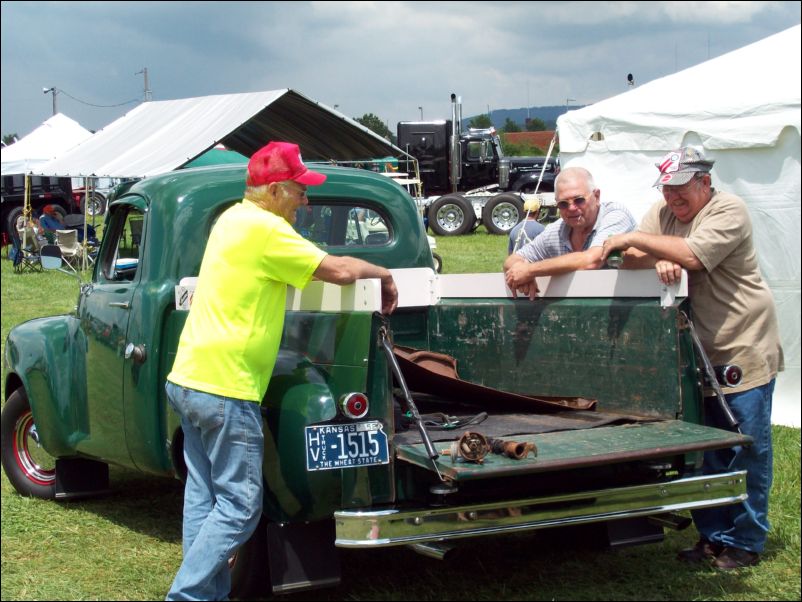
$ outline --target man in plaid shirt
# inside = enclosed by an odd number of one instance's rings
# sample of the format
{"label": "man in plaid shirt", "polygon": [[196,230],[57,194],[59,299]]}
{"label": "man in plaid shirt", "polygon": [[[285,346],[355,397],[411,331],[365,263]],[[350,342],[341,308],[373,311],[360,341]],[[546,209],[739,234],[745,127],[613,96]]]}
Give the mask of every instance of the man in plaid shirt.
{"label": "man in plaid shirt", "polygon": [[602,257],[603,242],[610,236],[635,230],[636,223],[633,217],[623,204],[612,202],[600,203],[600,190],[596,188],[591,173],[582,167],[568,167],[560,172],[555,182],[555,195],[561,218],[548,226],[538,237],[507,258],[504,263],[505,281],[515,297],[520,293],[534,300],[538,293],[536,277],[562,274],[579,270],[604,268]]}

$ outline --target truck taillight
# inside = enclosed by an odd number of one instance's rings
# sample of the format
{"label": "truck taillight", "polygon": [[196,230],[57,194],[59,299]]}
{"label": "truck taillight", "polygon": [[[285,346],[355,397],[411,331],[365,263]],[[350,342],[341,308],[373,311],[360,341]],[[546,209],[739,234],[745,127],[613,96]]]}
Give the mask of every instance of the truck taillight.
{"label": "truck taillight", "polygon": [[369,408],[369,402],[367,396],[362,393],[356,392],[343,395],[340,399],[339,406],[341,411],[344,416],[350,419],[361,419],[367,415]]}
{"label": "truck taillight", "polygon": [[714,369],[717,379],[722,386],[734,387],[740,384],[743,375],[742,370],[738,365],[726,365],[724,366],[716,366]]}

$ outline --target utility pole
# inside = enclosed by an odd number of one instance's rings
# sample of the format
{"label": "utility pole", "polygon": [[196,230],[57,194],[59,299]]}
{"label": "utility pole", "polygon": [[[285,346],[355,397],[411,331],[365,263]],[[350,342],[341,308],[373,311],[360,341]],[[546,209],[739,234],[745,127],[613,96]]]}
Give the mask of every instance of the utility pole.
{"label": "utility pole", "polygon": [[144,74],[144,101],[148,102],[152,100],[152,96],[149,84],[148,70],[147,67],[143,67],[143,69],[135,74],[136,75],[140,74]]}
{"label": "utility pole", "polygon": [[526,120],[528,126],[528,124],[530,120],[530,103],[531,105],[530,96],[530,91],[529,82],[527,79],[527,116]]}
{"label": "utility pole", "polygon": [[55,116],[57,113],[57,98],[58,90],[54,87],[49,88],[43,88],[43,94],[52,93],[52,114]]}
{"label": "utility pole", "polygon": [[565,102],[566,112],[569,110],[569,104],[570,102],[574,102],[577,99],[570,98],[566,98],[566,104]]}
{"label": "utility pole", "polygon": [[420,111],[420,120],[423,121],[423,108],[424,107],[420,106],[418,108]]}

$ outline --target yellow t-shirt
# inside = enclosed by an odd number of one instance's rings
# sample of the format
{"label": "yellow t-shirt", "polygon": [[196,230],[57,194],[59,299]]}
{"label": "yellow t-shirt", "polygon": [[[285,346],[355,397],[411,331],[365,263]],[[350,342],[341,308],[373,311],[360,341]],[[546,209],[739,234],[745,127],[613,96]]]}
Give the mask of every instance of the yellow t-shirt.
{"label": "yellow t-shirt", "polygon": [[259,402],[265,394],[276,359],[283,330],[287,284],[302,290],[310,280],[326,253],[299,235],[286,220],[245,199],[221,214],[210,235],[203,259],[191,308],[179,342],[176,358],[168,380],[181,386],[217,395]]}

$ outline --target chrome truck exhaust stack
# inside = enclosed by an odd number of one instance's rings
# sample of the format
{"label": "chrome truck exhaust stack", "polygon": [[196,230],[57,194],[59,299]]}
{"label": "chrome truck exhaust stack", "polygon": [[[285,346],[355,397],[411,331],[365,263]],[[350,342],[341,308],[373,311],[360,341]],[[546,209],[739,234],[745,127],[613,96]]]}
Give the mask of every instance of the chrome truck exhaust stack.
{"label": "chrome truck exhaust stack", "polygon": [[461,125],[462,114],[461,99],[453,93],[451,94],[452,112],[452,130],[450,140],[449,161],[450,179],[452,192],[457,192],[460,178],[461,178],[461,149],[460,145]]}

